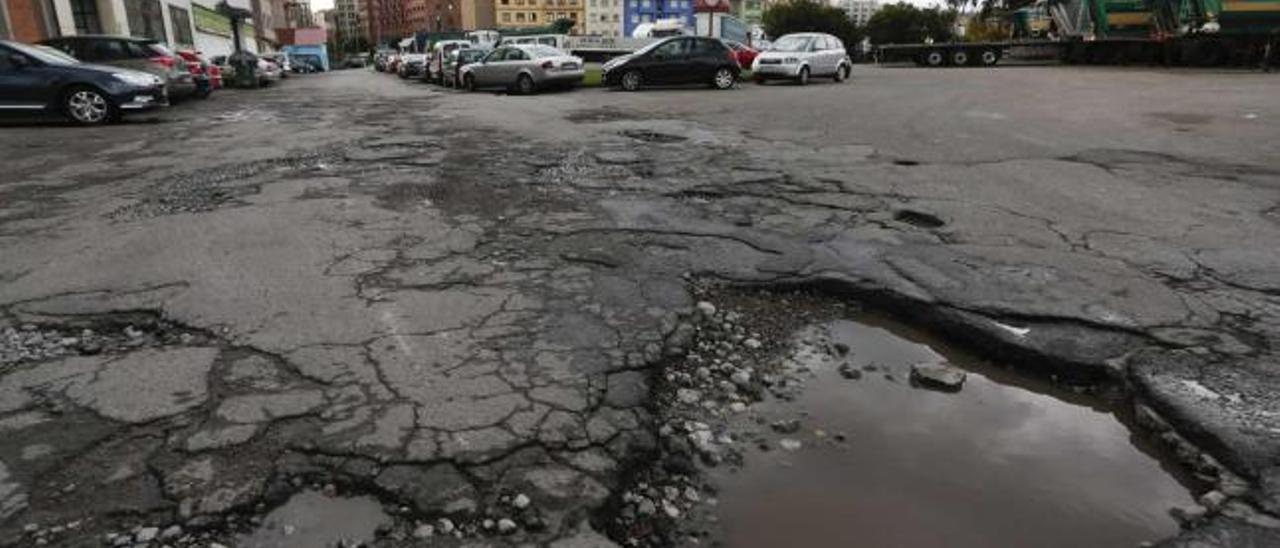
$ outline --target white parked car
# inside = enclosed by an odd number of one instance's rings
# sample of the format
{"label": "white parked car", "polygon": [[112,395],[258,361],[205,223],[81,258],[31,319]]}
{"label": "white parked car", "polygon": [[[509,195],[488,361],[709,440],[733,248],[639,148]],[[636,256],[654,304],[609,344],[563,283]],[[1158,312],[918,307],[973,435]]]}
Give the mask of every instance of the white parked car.
{"label": "white parked car", "polygon": [[516,45],[499,47],[480,60],[463,66],[459,75],[466,89],[473,91],[484,88],[506,88],[520,94],[529,94],[546,87],[573,87],[581,84],[584,76],[584,64],[582,59],[552,47],[543,45]]}
{"label": "white parked car", "polygon": [[769,49],[762,51],[755,59],[752,64],[753,79],[758,83],[773,79],[790,79],[802,85],[806,84],[814,77],[830,77],[840,83],[849,77],[852,67],[852,63],[841,41],[832,35],[821,33],[797,33],[782,36],[772,43]]}
{"label": "white parked car", "polygon": [[282,75],[281,68],[275,63],[265,58],[259,57],[257,61],[259,81],[259,85],[264,86],[281,79]]}

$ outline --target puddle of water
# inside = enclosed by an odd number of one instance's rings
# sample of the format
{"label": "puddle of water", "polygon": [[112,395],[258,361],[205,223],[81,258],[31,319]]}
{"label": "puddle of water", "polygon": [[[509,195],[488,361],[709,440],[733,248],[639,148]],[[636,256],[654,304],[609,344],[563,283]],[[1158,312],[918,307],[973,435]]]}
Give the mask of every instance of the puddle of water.
{"label": "puddle of water", "polygon": [[[799,348],[796,359],[812,369],[814,376],[794,402],[765,401],[756,408],[771,421],[801,416],[805,429],[795,434],[770,436],[800,439],[805,446],[796,452],[775,449],[769,452],[749,451],[743,471],[716,471],[722,491],[720,514],[728,546],[739,548],[790,546],[871,546],[886,548],[1034,546],[1039,547],[1130,547],[1176,534],[1178,527],[1167,510],[1194,502],[1188,489],[1155,457],[1153,448],[1134,436],[1103,402],[1022,377],[887,322],[873,319],[876,325],[890,325],[894,332],[865,323],[838,320],[799,335],[848,345],[852,351],[840,358]],[[910,386],[910,365],[942,358],[968,372],[962,391],[948,394]],[[837,368],[846,361],[863,372],[859,380],[844,379]],[[820,439],[813,430],[822,428],[829,437]],[[838,433],[848,438],[842,443],[831,440]]]}
{"label": "puddle of water", "polygon": [[259,528],[252,533],[241,537],[237,545],[241,548],[317,548],[334,546],[340,541],[366,543],[374,540],[377,528],[384,523],[390,523],[390,517],[386,515],[377,499],[370,497],[331,497],[315,491],[304,491],[294,496],[286,503],[268,514]]}

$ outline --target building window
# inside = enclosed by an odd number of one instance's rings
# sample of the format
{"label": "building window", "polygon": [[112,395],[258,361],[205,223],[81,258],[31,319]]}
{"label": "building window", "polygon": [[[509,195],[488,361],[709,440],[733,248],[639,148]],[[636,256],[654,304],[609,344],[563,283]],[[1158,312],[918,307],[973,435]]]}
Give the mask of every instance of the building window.
{"label": "building window", "polygon": [[509,5],[510,0],[501,0],[501,5],[505,6]]}
{"label": "building window", "polygon": [[511,21],[511,13],[505,11],[502,15],[502,22],[506,23],[510,23]]}
{"label": "building window", "polygon": [[152,39],[162,42],[167,41],[163,18],[159,0],[125,0],[128,24],[132,36]]}
{"label": "building window", "polygon": [[77,34],[102,34],[100,19],[98,12],[96,0],[71,0],[70,5],[73,19]]}
{"label": "building window", "polygon": [[525,22],[526,20],[526,15],[524,12],[520,12],[516,14],[516,22]]}
{"label": "building window", "polygon": [[530,13],[530,22],[537,22],[537,14],[535,11],[534,13]]}
{"label": "building window", "polygon": [[188,10],[170,4],[169,8],[170,18],[174,33],[174,43],[181,45],[194,45],[190,16]]}

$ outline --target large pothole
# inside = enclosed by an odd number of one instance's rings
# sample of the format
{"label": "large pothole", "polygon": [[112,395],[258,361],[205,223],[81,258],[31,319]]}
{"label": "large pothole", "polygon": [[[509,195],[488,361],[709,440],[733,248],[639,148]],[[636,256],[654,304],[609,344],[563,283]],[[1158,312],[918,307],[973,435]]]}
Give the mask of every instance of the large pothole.
{"label": "large pothole", "polygon": [[[804,381],[793,400],[767,399],[736,420],[734,430],[753,437],[758,449],[746,452],[742,470],[720,469],[714,477],[722,496],[718,512],[729,547],[889,545],[904,548],[1018,546],[1132,546],[1174,535],[1179,527],[1169,510],[1193,505],[1189,481],[1180,481],[1158,449],[1125,426],[1126,405],[1018,374],[883,318],[860,316],[810,326],[798,331],[784,365]],[[911,371],[922,364],[946,364],[964,382],[953,391],[930,389]]]}
{"label": "large pothole", "polygon": [[646,456],[608,509],[606,527],[622,545],[665,546],[713,543],[732,547],[783,546],[899,546],[904,548],[1002,546],[1132,546],[1177,535],[1180,523],[1204,515],[1192,492],[1208,487],[1185,472],[1169,449],[1133,427],[1133,402],[1122,387],[1066,385],[1024,373],[1037,368],[997,365],[837,298],[809,291],[755,291],[712,287],[695,289],[701,299],[693,322],[675,331],[689,337],[688,352],[667,365],[655,389],[661,440],[657,454]]}

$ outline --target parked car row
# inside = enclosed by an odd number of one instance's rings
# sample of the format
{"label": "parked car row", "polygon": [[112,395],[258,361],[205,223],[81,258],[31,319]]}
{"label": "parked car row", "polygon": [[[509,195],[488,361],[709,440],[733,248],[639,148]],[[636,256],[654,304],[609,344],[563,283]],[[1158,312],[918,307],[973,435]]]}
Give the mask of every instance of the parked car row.
{"label": "parked car row", "polygon": [[[654,42],[634,52],[611,59],[601,66],[603,85],[631,92],[653,86],[705,84],[717,89],[728,89],[741,79],[745,69],[751,69],[751,79],[762,84],[770,80],[790,80],[803,85],[818,77],[830,78],[838,83],[848,78],[852,70],[852,63],[840,39],[825,33],[797,33],[781,37],[762,52],[741,44],[710,37],[675,36]],[[402,78],[417,78],[443,86],[470,90],[502,89],[521,94],[529,94],[548,87],[575,87],[583,82],[587,70],[582,59],[551,46],[536,43],[502,44],[493,49],[485,49],[464,41],[440,41],[427,53],[399,53],[384,51],[374,57],[375,70],[398,73]]]}
{"label": "parked car row", "polygon": [[531,94],[543,89],[555,87],[570,88],[581,84],[585,74],[585,65],[582,59],[550,46],[535,44],[504,45],[491,49],[483,48],[462,40],[446,40],[434,44],[430,52],[397,54],[388,52],[375,57],[375,69],[398,74],[402,78],[413,78],[443,86],[470,90],[491,89],[503,89],[522,94]]}
{"label": "parked car row", "polygon": [[216,71],[211,72],[195,52],[191,58],[172,51],[154,40],[109,36],[75,36],[55,38],[35,45],[0,40],[0,111],[19,112],[59,112],[77,123],[88,125],[107,123],[119,119],[124,112],[152,110],[169,104],[171,100],[190,96],[207,97],[220,81]]}
{"label": "parked car row", "polygon": [[[255,67],[256,85],[261,86],[267,86],[282,79],[287,76],[287,70],[268,55],[261,55],[247,54],[252,58]],[[212,63],[219,68],[224,78],[236,78],[238,69],[228,55],[219,55],[212,58]],[[285,58],[287,64],[287,57],[281,56]]]}

